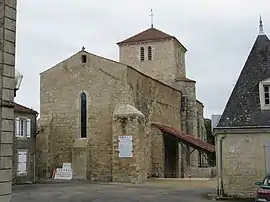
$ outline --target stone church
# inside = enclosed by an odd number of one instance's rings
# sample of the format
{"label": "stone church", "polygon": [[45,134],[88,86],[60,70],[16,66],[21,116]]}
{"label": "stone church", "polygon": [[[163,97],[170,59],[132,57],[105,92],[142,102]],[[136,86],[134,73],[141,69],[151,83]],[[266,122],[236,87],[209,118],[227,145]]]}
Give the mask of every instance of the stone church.
{"label": "stone church", "polygon": [[[83,47],[82,50],[40,74],[40,118],[39,122],[40,132],[37,138],[37,149],[39,154],[38,167],[37,171],[41,177],[50,177],[54,168],[61,167],[63,163],[72,163],[73,179],[87,179],[99,181],[140,182],[146,181],[150,177],[184,177],[191,172],[195,177],[199,167],[208,167],[207,156],[215,152],[215,147],[207,143],[203,115],[203,104],[196,99],[195,81],[187,78],[186,73],[185,55],[187,50],[176,37],[165,33],[152,27],[119,43],[119,62],[98,56],[88,52]],[[123,139],[126,139],[125,146]]]}

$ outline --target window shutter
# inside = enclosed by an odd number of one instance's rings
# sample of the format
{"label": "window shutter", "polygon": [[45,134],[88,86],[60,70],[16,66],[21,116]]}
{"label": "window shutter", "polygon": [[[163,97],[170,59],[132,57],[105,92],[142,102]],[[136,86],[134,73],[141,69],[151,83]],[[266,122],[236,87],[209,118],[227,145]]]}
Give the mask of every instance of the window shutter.
{"label": "window shutter", "polygon": [[26,134],[29,139],[31,136],[31,120],[29,119],[27,119],[26,130]]}
{"label": "window shutter", "polygon": [[22,168],[21,163],[21,152],[18,152],[18,161],[17,168],[17,172],[19,175],[22,171],[22,170],[21,166]]}
{"label": "window shutter", "polygon": [[17,137],[20,136],[20,121],[19,117],[16,117],[15,122],[15,128],[16,126],[15,131],[16,129],[15,133]]}
{"label": "window shutter", "polygon": [[27,152],[23,152],[22,155],[23,153],[22,160],[22,166],[21,167],[23,174],[26,174],[27,172]]}
{"label": "window shutter", "polygon": [[28,174],[27,173],[27,152],[20,152],[22,151],[18,152],[18,159],[17,170],[17,174],[22,175]]}

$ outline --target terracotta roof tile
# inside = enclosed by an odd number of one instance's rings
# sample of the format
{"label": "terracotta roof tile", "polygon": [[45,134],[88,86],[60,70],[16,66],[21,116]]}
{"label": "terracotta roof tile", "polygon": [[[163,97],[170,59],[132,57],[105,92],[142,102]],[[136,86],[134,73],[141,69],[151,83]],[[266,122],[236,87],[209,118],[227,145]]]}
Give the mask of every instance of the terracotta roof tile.
{"label": "terracotta roof tile", "polygon": [[38,114],[38,112],[34,110],[19,104],[14,102],[15,106],[14,104],[14,111],[16,112],[20,112],[32,114]]}
{"label": "terracotta roof tile", "polygon": [[168,133],[177,137],[183,141],[193,145],[202,149],[203,150],[207,151],[212,153],[215,152],[215,146],[204,141],[200,140],[200,139],[175,129],[172,127],[165,125],[157,123],[152,123],[152,125],[158,128],[163,131]]}
{"label": "terracotta roof tile", "polygon": [[155,28],[150,28],[137,34],[123,41],[116,43],[119,45],[127,43],[141,42],[144,41],[158,40],[167,39],[174,39],[183,46],[184,49],[187,50],[177,39],[177,38],[171,35],[165,33]]}
{"label": "terracotta roof tile", "polygon": [[154,28],[150,28],[133,36],[123,41],[116,43],[119,44],[128,43],[144,41],[152,40],[156,40],[165,39],[174,38],[174,37],[159,30]]}

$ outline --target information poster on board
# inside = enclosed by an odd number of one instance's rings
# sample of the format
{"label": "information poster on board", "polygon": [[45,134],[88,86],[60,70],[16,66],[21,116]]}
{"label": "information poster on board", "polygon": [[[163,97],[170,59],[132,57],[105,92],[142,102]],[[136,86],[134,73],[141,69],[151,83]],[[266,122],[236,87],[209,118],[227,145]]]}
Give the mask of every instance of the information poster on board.
{"label": "information poster on board", "polygon": [[73,175],[73,171],[72,168],[71,163],[63,163],[62,168],[56,168],[53,175],[53,179],[58,180],[71,180]]}
{"label": "information poster on board", "polygon": [[119,152],[119,156],[120,158],[133,157],[133,149],[132,136],[119,136],[118,146]]}

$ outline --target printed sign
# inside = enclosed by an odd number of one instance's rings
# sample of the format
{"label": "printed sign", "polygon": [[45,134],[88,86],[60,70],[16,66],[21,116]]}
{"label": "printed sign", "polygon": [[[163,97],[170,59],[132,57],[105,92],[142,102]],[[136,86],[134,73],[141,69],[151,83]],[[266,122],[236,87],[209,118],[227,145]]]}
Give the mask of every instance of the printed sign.
{"label": "printed sign", "polygon": [[71,163],[63,163],[62,168],[72,169],[71,168]]}
{"label": "printed sign", "polygon": [[54,171],[53,175],[53,179],[60,180],[71,180],[72,178],[72,170],[71,163],[63,163],[62,168],[56,168]]}
{"label": "printed sign", "polygon": [[233,153],[235,152],[235,146],[230,146],[230,152]]}
{"label": "printed sign", "polygon": [[132,136],[119,136],[119,141],[118,145],[119,155],[120,158],[131,157],[133,156],[133,149]]}
{"label": "printed sign", "polygon": [[72,178],[72,169],[68,168],[57,168],[56,171],[54,178],[56,180],[71,180]]}

